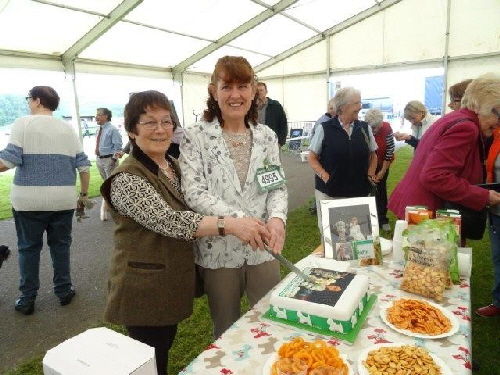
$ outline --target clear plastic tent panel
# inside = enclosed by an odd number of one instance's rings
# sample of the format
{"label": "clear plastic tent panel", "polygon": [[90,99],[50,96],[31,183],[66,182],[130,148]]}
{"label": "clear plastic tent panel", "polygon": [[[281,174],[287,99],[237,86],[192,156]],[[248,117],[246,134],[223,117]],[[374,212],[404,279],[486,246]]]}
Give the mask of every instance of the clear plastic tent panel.
{"label": "clear plastic tent panel", "polygon": [[[83,9],[84,10],[104,14],[108,14],[120,4],[123,0],[61,0],[50,0],[51,3],[58,4],[65,6],[69,6],[73,8]],[[13,1],[18,1],[16,0],[10,0]]]}
{"label": "clear plastic tent panel", "polygon": [[373,0],[351,0],[347,1],[343,0],[300,0],[287,9],[285,13],[301,21],[322,31],[332,27],[361,12],[371,7],[377,3]]}
{"label": "clear plastic tent panel", "polygon": [[26,51],[39,53],[61,55],[99,21],[101,17],[73,11],[57,7],[26,0],[11,0],[0,14],[0,49]]}
{"label": "clear plastic tent panel", "polygon": [[214,40],[218,39],[231,31],[266,9],[248,0],[190,0],[176,1],[154,0],[146,0],[127,15],[125,19],[135,21],[188,35]]}
{"label": "clear plastic tent panel", "polygon": [[135,25],[122,22],[120,22],[112,28],[86,49],[79,57],[100,60],[114,61],[132,64],[165,67],[170,67],[206,46],[208,42],[195,39]]}
{"label": "clear plastic tent panel", "polygon": [[314,31],[299,24],[281,15],[276,15],[232,41],[230,45],[236,47],[241,48],[267,55],[271,57],[278,54],[315,35]]}
{"label": "clear plastic tent panel", "polygon": [[222,47],[197,62],[188,68],[189,71],[212,73],[216,63],[218,59],[222,57],[227,55],[234,56],[244,56],[249,62],[254,67],[269,59],[267,56],[262,55],[244,51],[244,54],[240,49],[229,47]]}

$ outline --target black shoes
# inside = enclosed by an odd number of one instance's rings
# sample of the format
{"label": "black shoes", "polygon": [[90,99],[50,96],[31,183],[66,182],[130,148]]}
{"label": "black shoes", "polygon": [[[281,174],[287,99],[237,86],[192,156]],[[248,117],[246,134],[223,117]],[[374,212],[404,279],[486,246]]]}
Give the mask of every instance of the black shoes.
{"label": "black shoes", "polygon": [[[25,315],[32,315],[34,312],[35,302],[34,300],[30,301],[23,298],[19,298],[15,303],[15,310]],[[68,293],[60,297],[59,298],[60,305],[63,306],[70,304],[72,300],[76,293],[74,289],[71,289]]]}
{"label": "black shoes", "polygon": [[64,306],[70,304],[72,300],[76,293],[74,289],[71,289],[68,293],[60,297],[59,298],[61,307],[62,306]]}
{"label": "black shoes", "polygon": [[21,298],[16,301],[15,306],[15,310],[25,315],[32,315],[34,311],[35,302],[33,301],[27,301]]}

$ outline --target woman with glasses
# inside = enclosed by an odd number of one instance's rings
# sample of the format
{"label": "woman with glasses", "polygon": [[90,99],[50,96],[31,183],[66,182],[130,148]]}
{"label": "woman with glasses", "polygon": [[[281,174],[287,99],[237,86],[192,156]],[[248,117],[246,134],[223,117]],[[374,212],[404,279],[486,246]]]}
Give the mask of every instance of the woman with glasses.
{"label": "woman with glasses", "polygon": [[472,81],[472,79],[467,79],[462,81],[451,86],[450,85],[449,91],[450,101],[448,105],[449,108],[454,111],[454,110],[461,108],[461,101],[467,87]]}
{"label": "woman with glasses", "polygon": [[[182,174],[182,184],[187,204],[196,212],[212,215],[228,215],[232,217],[255,217],[265,222],[270,235],[266,240],[269,250],[280,254],[284,244],[287,207],[287,192],[280,161],[278,140],[274,131],[265,125],[257,123],[258,117],[255,74],[248,61],[242,57],[225,56],[217,62],[208,87],[209,98],[201,121],[185,129],[185,134],[180,147],[180,163]],[[204,238],[197,241],[196,261],[203,279],[214,327],[214,336],[218,337],[240,317],[240,298],[246,293],[250,308],[280,281],[279,263],[266,251],[254,251],[243,241],[230,235]]]}
{"label": "woman with glasses", "polygon": [[167,374],[168,353],[176,334],[178,323],[191,315],[195,290],[195,271],[193,245],[195,238],[203,236],[216,236],[220,234],[220,223],[224,223],[224,231],[255,249],[264,247],[262,239],[271,236],[263,223],[253,218],[236,218],[229,216],[206,216],[190,211],[181,192],[180,172],[176,160],[167,155],[176,124],[172,119],[172,111],[166,95],[156,91],[146,91],[132,94],[125,108],[125,128],[133,145],[131,153],[114,171],[101,187],[101,192],[110,206],[110,212],[115,222],[114,247],[111,260],[108,297],[105,313],[105,320],[112,323],[124,325],[132,338],[154,347],[158,374]]}
{"label": "woman with glasses", "polygon": [[405,218],[405,206],[422,205],[433,211],[442,208],[445,201],[462,205],[472,210],[479,211],[486,207],[500,203],[500,193],[475,186],[484,182],[485,177],[483,172],[484,152],[483,138],[491,136],[492,132],[500,125],[500,77],[491,74],[482,76],[471,82],[465,92],[461,108],[446,115],[440,119],[429,129],[419,145],[419,151],[416,152],[404,177],[396,187],[390,198],[388,207],[400,219]]}
{"label": "woman with glasses", "polygon": [[430,114],[424,104],[417,100],[412,101],[408,102],[404,109],[404,118],[411,123],[412,134],[410,135],[406,133],[395,132],[394,136],[397,141],[403,141],[415,148],[417,148],[419,142],[423,135],[429,128],[440,116],[434,116]]}

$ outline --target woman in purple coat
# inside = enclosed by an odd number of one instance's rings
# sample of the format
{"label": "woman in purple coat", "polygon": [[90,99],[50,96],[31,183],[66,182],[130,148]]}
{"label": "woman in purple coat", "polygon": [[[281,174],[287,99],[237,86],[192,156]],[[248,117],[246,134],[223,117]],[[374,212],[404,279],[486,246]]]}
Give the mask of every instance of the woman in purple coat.
{"label": "woman in purple coat", "polygon": [[479,77],[473,81],[466,90],[462,102],[462,108],[448,114],[433,124],[424,135],[406,174],[397,186],[390,198],[388,206],[400,219],[404,218],[405,206],[422,205],[433,211],[442,207],[444,200],[460,204],[468,208],[479,211],[489,205],[494,205],[500,203],[500,193],[474,186],[484,181],[483,169],[484,155],[483,137],[488,137],[500,123],[496,110],[500,108],[500,96],[492,95],[492,91],[500,92],[500,77],[490,74]]}

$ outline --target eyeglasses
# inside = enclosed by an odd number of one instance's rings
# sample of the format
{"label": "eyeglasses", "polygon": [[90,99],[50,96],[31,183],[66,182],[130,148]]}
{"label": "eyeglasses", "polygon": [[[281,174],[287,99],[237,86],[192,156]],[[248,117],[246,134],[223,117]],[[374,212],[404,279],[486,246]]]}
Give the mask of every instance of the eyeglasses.
{"label": "eyeglasses", "polygon": [[25,99],[27,102],[31,99],[33,98],[30,96],[26,96]]}
{"label": "eyeglasses", "polygon": [[492,108],[492,113],[495,114],[500,120],[500,111],[494,108]]}
{"label": "eyeglasses", "polygon": [[174,125],[171,119],[169,118],[165,118],[164,120],[158,121],[151,120],[149,121],[139,121],[138,124],[143,125],[145,129],[150,130],[155,130],[159,124],[165,129],[173,129]]}

